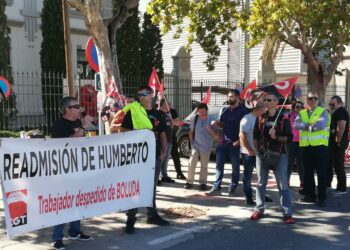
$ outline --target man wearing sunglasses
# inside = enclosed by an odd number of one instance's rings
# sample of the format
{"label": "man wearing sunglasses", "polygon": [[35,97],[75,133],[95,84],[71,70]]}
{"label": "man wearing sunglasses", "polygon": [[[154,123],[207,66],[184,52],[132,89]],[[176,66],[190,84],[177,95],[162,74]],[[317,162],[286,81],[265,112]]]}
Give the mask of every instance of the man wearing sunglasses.
{"label": "man wearing sunglasses", "polygon": [[[83,117],[81,116],[82,110],[78,102],[75,98],[71,97],[64,97],[61,101],[60,108],[61,114],[62,112],[62,117],[55,121],[52,130],[52,138],[82,137],[84,136],[84,129],[88,127],[93,120],[91,116],[87,115]],[[70,228],[68,232],[69,239],[87,241],[93,238],[81,232],[80,227],[80,220],[68,223],[70,224]],[[61,224],[53,227],[52,241],[52,246],[56,249],[66,249],[62,241],[64,235],[63,232],[65,224]]]}
{"label": "man wearing sunglasses", "polygon": [[[272,169],[276,180],[280,196],[280,204],[282,209],[284,223],[289,224],[295,223],[295,219],[293,217],[293,212],[292,203],[287,180],[287,162],[285,150],[285,144],[292,139],[292,133],[289,119],[282,115],[280,115],[277,109],[278,99],[276,95],[272,93],[268,93],[265,99],[267,112],[258,116],[253,130],[254,148],[256,151],[256,169],[258,177],[258,185],[256,189],[256,206],[253,213],[250,218],[253,220],[258,220],[264,217],[265,205],[265,196],[269,173]],[[272,165],[264,160],[264,157],[268,154],[278,155],[277,162]]]}
{"label": "man wearing sunglasses", "polygon": [[316,169],[318,183],[318,193],[317,191],[318,199],[317,204],[320,208],[325,206],[327,178],[326,170],[328,159],[329,124],[330,124],[328,111],[325,108],[318,106],[318,93],[312,91],[307,94],[306,99],[307,108],[300,111],[295,120],[294,127],[295,129],[299,130],[299,145],[302,149],[304,172],[304,198],[300,199],[301,202],[316,202],[314,173]]}
{"label": "man wearing sunglasses", "polygon": [[330,154],[330,163],[328,167],[328,185],[330,188],[333,178],[333,167],[337,177],[337,186],[335,190],[330,193],[333,195],[343,195],[347,193],[347,189],[346,176],[344,165],[344,157],[345,151],[349,143],[348,139],[349,117],[347,110],[343,106],[342,98],[336,95],[330,99],[329,106],[332,113],[331,115],[330,136],[329,142]]}
{"label": "man wearing sunglasses", "polygon": [[[152,107],[153,89],[146,85],[138,88],[137,94],[139,99],[139,104],[142,104],[136,110],[130,109],[126,114],[121,125],[121,132],[124,132],[136,129],[142,129],[149,128],[155,133],[156,141],[156,160],[153,196],[153,207],[147,207],[148,212],[147,215],[147,223],[157,225],[164,226],[169,225],[169,222],[160,217],[156,208],[156,187],[159,177],[162,161],[164,160],[167,149],[166,124],[160,112]],[[125,230],[126,234],[133,234],[135,229],[134,225],[136,221],[136,215],[138,211],[138,208],[128,210],[127,215],[127,220]],[[131,105],[137,105],[138,103],[134,102]]]}

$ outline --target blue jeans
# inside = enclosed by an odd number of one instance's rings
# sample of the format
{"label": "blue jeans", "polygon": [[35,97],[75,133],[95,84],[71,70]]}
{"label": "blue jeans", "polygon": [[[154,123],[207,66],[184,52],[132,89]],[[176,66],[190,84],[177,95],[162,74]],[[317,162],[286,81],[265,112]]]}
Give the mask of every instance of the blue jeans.
{"label": "blue jeans", "polygon": [[[293,211],[292,210],[292,206],[291,197],[289,191],[288,183],[287,178],[287,164],[286,155],[283,153],[281,153],[278,165],[276,170],[274,173],[278,188],[280,196],[280,203],[283,211],[283,215],[287,215],[292,216]],[[262,156],[259,152],[256,158],[256,163],[258,179],[258,186],[256,190],[256,204],[255,211],[258,211],[264,213],[265,206],[264,206],[269,170],[267,167],[262,166],[261,159]]]}
{"label": "blue jeans", "polygon": [[241,148],[233,146],[230,142],[230,144],[218,144],[217,148],[216,149],[216,181],[214,182],[213,187],[215,189],[221,188],[221,183],[223,178],[224,172],[224,166],[227,159],[229,158],[232,166],[231,186],[231,190],[234,190],[237,186],[239,181],[240,169],[240,158],[239,160],[240,153],[240,149]]}
{"label": "blue jeans", "polygon": [[172,147],[172,143],[167,142],[167,148],[165,157],[163,161],[162,160],[161,169],[162,177],[168,177],[167,171],[169,159],[170,159],[171,151]]}
{"label": "blue jeans", "polygon": [[[64,235],[63,231],[64,229],[65,224],[61,224],[53,227],[52,239],[53,241],[62,240]],[[68,233],[69,236],[75,236],[80,233],[80,220],[76,221],[74,221],[69,223],[70,227]]]}
{"label": "blue jeans", "polygon": [[251,182],[253,170],[256,164],[256,157],[254,156],[249,156],[246,154],[242,153],[243,163],[244,168],[243,175],[243,190],[245,195],[247,199],[251,199],[252,197],[252,193]]}

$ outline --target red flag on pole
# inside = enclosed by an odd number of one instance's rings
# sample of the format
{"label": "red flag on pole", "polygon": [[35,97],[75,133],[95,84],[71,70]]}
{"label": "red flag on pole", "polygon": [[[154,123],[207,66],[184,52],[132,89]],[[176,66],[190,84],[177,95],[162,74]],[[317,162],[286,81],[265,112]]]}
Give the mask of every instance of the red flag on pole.
{"label": "red flag on pole", "polygon": [[257,85],[256,87],[256,81],[255,79],[247,85],[244,89],[240,95],[240,99],[245,100],[245,99],[249,99],[250,95],[251,97],[251,92],[255,89],[256,89]]}
{"label": "red flag on pole", "polygon": [[161,85],[160,87],[161,83],[160,82],[155,68],[153,68],[149,81],[149,84],[148,85],[153,89],[154,93],[156,89],[157,90],[160,91]]}
{"label": "red flag on pole", "polygon": [[113,77],[110,80],[109,85],[107,87],[107,97],[118,97],[119,95],[116,85],[116,84]]}
{"label": "red flag on pole", "polygon": [[202,103],[209,104],[211,95],[211,87],[210,85],[204,97],[201,102]]}
{"label": "red flag on pole", "polygon": [[258,89],[265,92],[271,92],[275,94],[277,96],[287,98],[291,91],[298,78],[299,77],[293,77],[280,82],[278,82],[268,85],[267,85],[260,88]]}
{"label": "red flag on pole", "polygon": [[164,97],[164,83],[162,80],[159,86],[158,93],[158,97],[157,95],[158,99],[163,99]]}

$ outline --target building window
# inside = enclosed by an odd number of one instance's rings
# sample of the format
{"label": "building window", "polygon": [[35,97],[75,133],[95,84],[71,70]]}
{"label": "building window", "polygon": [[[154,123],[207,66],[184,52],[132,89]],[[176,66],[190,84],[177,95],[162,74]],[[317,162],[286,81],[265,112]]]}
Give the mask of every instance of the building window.
{"label": "building window", "polygon": [[77,49],[77,69],[80,79],[94,79],[94,77],[95,71],[90,67],[86,58],[85,50],[83,49]]}

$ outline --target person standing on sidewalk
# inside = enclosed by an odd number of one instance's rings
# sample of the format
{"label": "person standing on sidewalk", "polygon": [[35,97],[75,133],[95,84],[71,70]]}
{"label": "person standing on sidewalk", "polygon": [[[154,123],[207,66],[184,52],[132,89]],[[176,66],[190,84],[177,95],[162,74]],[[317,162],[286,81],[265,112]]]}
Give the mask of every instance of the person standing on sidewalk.
{"label": "person standing on sidewalk", "polygon": [[[64,97],[61,101],[60,106],[60,110],[63,116],[54,122],[52,130],[52,138],[83,137],[85,128],[87,128],[94,119],[88,115],[82,118],[82,110],[78,102],[75,98],[71,97]],[[80,220],[69,223],[70,227],[68,233],[69,239],[74,240],[78,240],[87,241],[93,238],[81,232]],[[64,234],[63,232],[65,224],[61,224],[53,227],[52,238],[52,246],[56,249],[62,250],[66,248],[62,241]]]}
{"label": "person standing on sidewalk", "polygon": [[171,117],[172,117],[173,130],[172,147],[171,151],[171,155],[174,165],[177,175],[176,177],[177,179],[186,180],[186,178],[183,173],[181,169],[181,163],[179,154],[178,149],[178,145],[176,135],[179,125],[180,127],[181,122],[178,117],[178,114],[175,108],[172,107],[171,103],[168,103],[170,108]]}
{"label": "person standing on sidewalk", "polygon": [[260,100],[261,101],[257,101],[253,109],[253,111],[245,115],[242,119],[240,123],[240,132],[239,137],[240,135],[241,152],[242,156],[244,169],[243,174],[243,189],[246,199],[246,205],[254,205],[256,204],[253,199],[252,189],[251,186],[251,182],[253,170],[256,165],[256,158],[255,153],[256,151],[254,146],[253,137],[253,133],[255,124],[257,117],[261,115],[265,112],[266,106],[264,102]]}
{"label": "person standing on sidewalk", "polygon": [[[295,223],[295,219],[291,216],[293,215],[292,203],[287,180],[287,160],[284,145],[293,138],[289,120],[284,116],[279,114],[277,109],[278,99],[274,94],[268,93],[265,99],[266,102],[267,112],[258,117],[255,125],[253,135],[256,152],[256,163],[258,179],[258,186],[256,190],[256,205],[254,213],[251,216],[251,220],[259,220],[264,216],[265,204],[264,205],[267,182],[270,169],[273,170],[280,196],[280,202],[283,214],[283,221],[287,224],[291,224]],[[267,159],[275,159],[273,163],[267,161]]]}
{"label": "person standing on sidewalk", "polygon": [[223,109],[220,113],[219,120],[215,122],[215,126],[222,127],[222,137],[219,142],[216,149],[216,179],[211,189],[206,195],[215,195],[221,191],[221,185],[224,173],[224,164],[229,157],[232,166],[232,170],[231,183],[229,189],[229,195],[233,195],[235,190],[238,185],[240,172],[240,153],[239,130],[240,121],[247,112],[247,111],[239,102],[239,97],[240,93],[237,89],[229,90],[228,97],[228,106]]}
{"label": "person standing on sidewalk", "polygon": [[328,171],[328,184],[330,187],[333,179],[333,167],[337,177],[337,186],[335,190],[330,193],[333,195],[343,195],[347,193],[347,189],[346,176],[344,165],[344,157],[345,151],[349,143],[348,139],[349,117],[347,110],[343,106],[342,98],[336,95],[330,99],[329,106],[332,112],[331,116],[330,135],[329,141],[330,155],[330,163]]}
{"label": "person standing on sidewalk", "polygon": [[307,109],[301,110],[295,120],[294,127],[295,129],[299,130],[300,139],[299,140],[299,145],[302,149],[304,172],[304,198],[300,199],[301,202],[316,202],[315,185],[314,173],[316,169],[317,176],[318,190],[317,194],[318,196],[318,202],[317,204],[320,208],[325,206],[327,178],[326,173],[326,169],[328,161],[328,157],[329,129],[327,124],[329,124],[329,116],[328,112],[325,108],[318,106],[318,100],[319,98],[317,92],[311,91],[306,96]]}
{"label": "person standing on sidewalk", "polygon": [[161,167],[161,173],[162,175],[161,182],[172,183],[176,182],[175,181],[169,177],[167,172],[169,159],[170,159],[170,154],[172,146],[173,132],[172,122],[171,115],[168,110],[169,107],[167,106],[166,101],[165,99],[160,99],[159,109],[166,124],[166,128],[165,132],[167,140],[167,147],[164,159],[162,162]]}
{"label": "person standing on sidewalk", "polygon": [[[156,141],[156,159],[154,183],[153,196],[153,207],[147,207],[148,213],[147,223],[163,226],[169,225],[169,222],[160,217],[156,208],[156,188],[158,180],[162,161],[164,160],[167,147],[166,129],[166,125],[160,112],[152,107],[152,100],[153,90],[147,84],[138,88],[137,94],[140,102],[132,102],[130,109],[126,114],[121,125],[121,132],[124,132],[136,129],[151,129],[155,133]],[[138,211],[138,208],[128,210],[127,215],[127,220],[125,230],[126,234],[132,234],[135,230],[134,225],[136,221],[136,215]],[[127,105],[124,109],[128,107]]]}
{"label": "person standing on sidewalk", "polygon": [[286,144],[286,148],[288,167],[288,183],[290,183],[290,179],[293,169],[294,162],[296,162],[298,173],[299,174],[300,186],[299,192],[300,194],[304,194],[304,173],[302,155],[302,151],[300,147],[299,146],[299,131],[294,128],[293,126],[296,118],[299,112],[299,111],[303,109],[303,103],[300,101],[296,101],[292,106],[292,110],[288,115],[292,129],[293,137],[292,141],[291,141]]}
{"label": "person standing on sidewalk", "polygon": [[213,139],[211,138],[215,136],[215,133],[211,126],[212,121],[208,114],[208,106],[204,103],[200,103],[197,108],[197,114],[191,119],[190,126],[189,138],[191,147],[191,155],[189,161],[187,182],[184,187],[185,189],[189,189],[193,188],[193,184],[196,166],[199,159],[200,159],[201,166],[199,180],[200,187],[199,188],[200,191],[206,191],[207,187],[208,165],[212,147]]}

